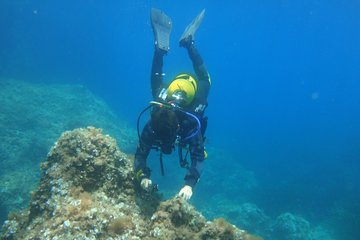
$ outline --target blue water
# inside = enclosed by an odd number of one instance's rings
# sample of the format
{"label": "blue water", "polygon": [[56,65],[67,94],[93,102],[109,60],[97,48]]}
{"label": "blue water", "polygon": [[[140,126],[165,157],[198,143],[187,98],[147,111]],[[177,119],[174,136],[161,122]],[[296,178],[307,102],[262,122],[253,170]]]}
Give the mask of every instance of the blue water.
{"label": "blue water", "polygon": [[[206,16],[196,36],[196,44],[203,56],[211,75],[212,83],[207,114],[210,120],[207,132],[209,146],[226,152],[233,157],[222,161],[234,161],[255,173],[259,186],[251,201],[256,203],[270,215],[288,211],[295,212],[315,220],[331,217],[331,210],[339,203],[349,214],[344,216],[343,223],[360,222],[360,93],[360,2],[355,0],[267,1],[198,1],[147,1],[143,0],[101,1],[90,0],[84,1],[17,1],[2,0],[0,4],[0,76],[34,82],[54,82],[83,84],[108,103],[117,114],[128,121],[130,126],[134,128],[138,114],[151,98],[149,79],[153,49],[153,37],[149,20],[150,8],[155,7],[163,10],[173,19],[173,31],[171,37],[171,50],[165,60],[165,70],[168,80],[178,72],[192,69],[186,52],[178,47],[178,40],[185,27],[202,8],[206,8]],[[348,239],[360,239],[359,224],[345,224]],[[218,179],[226,179],[228,168],[218,172]]]}

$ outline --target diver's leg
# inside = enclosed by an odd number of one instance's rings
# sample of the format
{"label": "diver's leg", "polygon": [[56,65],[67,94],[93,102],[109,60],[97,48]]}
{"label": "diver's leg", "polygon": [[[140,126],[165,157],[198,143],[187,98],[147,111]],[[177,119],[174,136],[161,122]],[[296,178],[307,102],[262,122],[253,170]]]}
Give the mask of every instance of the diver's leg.
{"label": "diver's leg", "polygon": [[154,99],[158,97],[157,96],[162,87],[163,83],[163,58],[166,53],[167,52],[163,50],[158,48],[156,45],[153,57],[151,73],[151,83],[152,95]]}
{"label": "diver's leg", "polygon": [[192,39],[190,35],[188,38],[184,39],[180,42],[180,46],[186,48],[190,59],[191,59],[194,69],[199,81],[209,81],[209,75],[207,69],[201,56],[199,52],[196,48]]}

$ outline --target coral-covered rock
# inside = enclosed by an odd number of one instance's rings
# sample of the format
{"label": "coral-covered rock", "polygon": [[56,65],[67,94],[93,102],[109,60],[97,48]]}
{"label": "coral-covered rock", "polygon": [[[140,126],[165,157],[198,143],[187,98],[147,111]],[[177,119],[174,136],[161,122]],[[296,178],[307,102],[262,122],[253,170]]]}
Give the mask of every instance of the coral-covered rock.
{"label": "coral-covered rock", "polygon": [[282,240],[286,240],[290,239],[295,240],[305,240],[309,239],[310,233],[310,223],[301,217],[294,215],[290,213],[284,213],[277,217],[277,218],[273,226],[272,227],[272,235],[275,239]]}
{"label": "coral-covered rock", "polygon": [[119,150],[114,139],[101,133],[100,129],[89,127],[88,128],[65,132],[51,149],[46,161],[41,164],[42,176],[39,186],[33,193],[29,208],[21,212],[9,215],[0,235],[0,239],[140,239],[148,240],[153,239],[229,239],[261,239],[250,235],[221,218],[213,221],[208,221],[187,202],[180,198],[176,197],[167,201],[160,203],[155,192],[151,195],[139,192],[133,182],[132,160]]}
{"label": "coral-covered rock", "polygon": [[271,220],[270,219],[265,213],[265,212],[256,205],[251,203],[245,203],[232,212],[232,215],[238,215],[233,217],[236,221],[238,225],[255,233],[255,232],[259,234],[256,230],[262,230],[262,232],[266,232],[268,229],[270,225]]}

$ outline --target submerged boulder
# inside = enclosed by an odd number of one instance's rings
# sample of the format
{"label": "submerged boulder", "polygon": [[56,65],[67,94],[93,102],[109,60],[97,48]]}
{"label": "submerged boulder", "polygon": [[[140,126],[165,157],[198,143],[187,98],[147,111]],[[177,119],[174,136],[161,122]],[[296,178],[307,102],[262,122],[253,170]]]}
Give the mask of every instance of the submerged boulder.
{"label": "submerged boulder", "polygon": [[234,239],[261,239],[237,228],[221,218],[210,221],[206,220],[192,205],[182,199],[176,197],[162,203],[157,193],[150,194],[139,191],[133,180],[132,159],[118,149],[115,139],[107,135],[103,135],[100,129],[89,127],[65,132],[50,150],[46,160],[41,164],[42,176],[38,188],[33,192],[29,208],[17,213],[10,214],[2,229],[0,239],[124,239],[225,239],[229,240]]}
{"label": "submerged boulder", "polygon": [[275,222],[272,227],[272,236],[276,238],[276,239],[283,240],[291,239],[296,240],[304,240],[309,239],[310,233],[310,225],[308,221],[301,217],[287,212],[282,214],[278,216]]}

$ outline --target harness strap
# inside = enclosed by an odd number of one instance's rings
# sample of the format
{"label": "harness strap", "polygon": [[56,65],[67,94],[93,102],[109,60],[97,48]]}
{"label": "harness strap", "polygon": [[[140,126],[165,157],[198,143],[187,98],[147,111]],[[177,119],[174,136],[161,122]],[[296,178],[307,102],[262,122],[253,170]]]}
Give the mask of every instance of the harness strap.
{"label": "harness strap", "polygon": [[160,164],[161,176],[164,176],[164,171],[163,160],[163,156],[161,150],[160,152]]}
{"label": "harness strap", "polygon": [[188,150],[187,151],[185,157],[186,158],[183,158],[183,154],[182,150],[183,148],[181,144],[178,145],[179,162],[179,163],[182,168],[186,168],[189,169],[189,165],[187,160]]}

